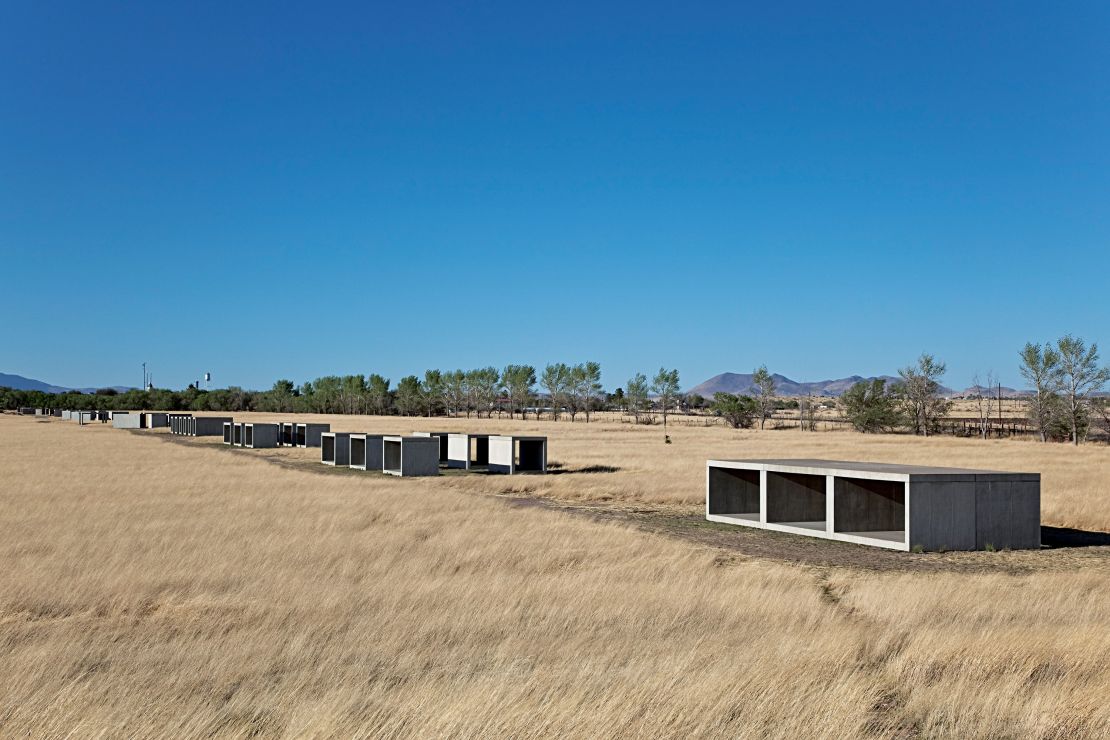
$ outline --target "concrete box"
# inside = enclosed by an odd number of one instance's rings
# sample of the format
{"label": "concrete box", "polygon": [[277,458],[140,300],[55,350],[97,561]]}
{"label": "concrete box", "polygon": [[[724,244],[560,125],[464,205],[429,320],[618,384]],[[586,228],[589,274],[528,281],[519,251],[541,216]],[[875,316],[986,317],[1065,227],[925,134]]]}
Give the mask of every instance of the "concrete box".
{"label": "concrete box", "polygon": [[488,471],[495,473],[517,474],[526,472],[546,473],[547,459],[547,437],[539,436],[495,435],[489,437],[489,456]]}
{"label": "concrete box", "polygon": [[274,448],[279,447],[279,425],[270,423],[244,423],[242,431],[242,446],[253,449]]}
{"label": "concrete box", "polygon": [[167,415],[171,433],[177,435],[184,435],[188,432],[186,420],[192,418],[190,414],[172,413]]}
{"label": "concrete box", "polygon": [[140,429],[142,421],[142,414],[122,413],[118,412],[113,415],[112,423],[113,428],[122,429]]}
{"label": "concrete box", "polygon": [[350,467],[350,441],[351,433],[338,433],[326,432],[321,435],[321,463],[328,465]]}
{"label": "concrete box", "polygon": [[144,412],[142,416],[141,428],[153,429],[154,428],[163,428],[168,426],[168,415],[165,413],[156,413]]}
{"label": "concrete box", "polygon": [[449,432],[425,432],[420,431],[413,432],[412,436],[425,437],[435,437],[439,439],[440,444],[439,463],[446,466],[448,462],[448,442]]}
{"label": "concrete box", "polygon": [[384,436],[382,440],[382,472],[402,477],[419,476],[432,476],[439,475],[439,455],[440,443],[437,437],[401,436]]}
{"label": "concrete box", "polygon": [[448,451],[446,465],[450,468],[458,468],[469,470],[476,468],[488,468],[490,459],[489,452],[489,442],[491,434],[449,434],[447,440]]}
{"label": "concrete box", "polygon": [[350,434],[348,442],[348,453],[349,467],[356,469],[381,472],[383,468],[382,454],[383,450],[383,445],[382,441],[385,435],[377,434]]}
{"label": "concrete box", "polygon": [[1029,549],[1040,548],[1040,474],[920,466],[802,459],[798,460],[708,460],[706,478],[706,516],[708,520],[906,551],[919,547],[926,550]]}
{"label": "concrete box", "polygon": [[232,422],[232,446],[244,447],[244,423],[240,422]]}
{"label": "concrete box", "polygon": [[25,415],[32,416],[36,414],[36,411],[34,407],[19,407],[17,411],[18,415]]}
{"label": "concrete box", "polygon": [[299,423],[295,425],[295,432],[294,445],[298,447],[319,447],[321,443],[321,435],[326,432],[330,431],[330,424],[324,423],[315,423],[301,424]]}
{"label": "concrete box", "polygon": [[222,426],[223,440],[223,444],[231,446],[234,441],[234,423],[228,422],[224,422]]}
{"label": "concrete box", "polygon": [[223,424],[226,422],[233,422],[232,417],[189,417],[186,419],[187,435],[196,437],[207,436],[222,436],[223,432]]}

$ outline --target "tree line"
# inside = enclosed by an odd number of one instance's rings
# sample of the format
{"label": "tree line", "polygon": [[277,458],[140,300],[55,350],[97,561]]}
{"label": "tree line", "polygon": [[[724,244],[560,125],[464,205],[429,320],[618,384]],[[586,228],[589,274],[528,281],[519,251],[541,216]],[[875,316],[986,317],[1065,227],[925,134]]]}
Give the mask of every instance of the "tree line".
{"label": "tree line", "polygon": [[120,393],[106,388],[93,394],[71,393],[59,394],[0,388],[0,408],[34,407],[103,410],[156,409],[171,411],[190,411],[358,414],[421,416],[526,416],[590,420],[591,413],[601,410],[635,408],[637,413],[650,407],[648,393],[657,390],[663,395],[663,412],[675,405],[679,392],[678,371],[661,371],[651,386],[645,381],[627,394],[620,388],[608,394],[601,385],[601,363],[590,361],[577,364],[555,363],[546,365],[539,373],[533,365],[509,365],[501,369],[489,367],[466,370],[427,370],[422,377],[408,375],[395,384],[381,374],[325,376],[298,385],[288,379],[277,380],[269,390],[255,391],[233,386],[225,389],[203,390],[193,385],[179,391],[164,389],[135,389]]}
{"label": "tree line", "polygon": [[[1101,365],[1097,344],[1087,345],[1084,340],[1067,334],[1053,343],[1027,343],[1020,352],[1020,372],[1033,389],[1027,400],[1028,420],[1041,441],[1068,441],[1078,445],[1095,423],[1110,435],[1110,400],[1099,394],[1110,381],[1110,368]],[[947,370],[944,362],[925,352],[912,364],[898,370],[899,379],[889,384],[881,378],[857,382],[836,400],[842,414],[855,430],[866,433],[905,432],[927,436],[939,432],[954,403],[942,395],[941,379]],[[751,428],[758,418],[761,428],[777,407],[774,379],[763,365],[753,373],[754,396],[716,393],[710,409],[733,428]],[[1000,401],[993,393],[993,373],[988,375],[985,388],[975,376],[969,398],[979,419],[979,435],[986,437]],[[816,429],[815,398],[798,400],[799,418],[803,429]]]}

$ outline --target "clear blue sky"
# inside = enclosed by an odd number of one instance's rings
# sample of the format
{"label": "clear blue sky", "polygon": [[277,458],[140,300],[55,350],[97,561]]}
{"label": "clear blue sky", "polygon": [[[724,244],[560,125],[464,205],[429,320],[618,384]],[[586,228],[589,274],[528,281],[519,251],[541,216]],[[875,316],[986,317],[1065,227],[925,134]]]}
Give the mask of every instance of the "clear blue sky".
{"label": "clear blue sky", "polygon": [[0,36],[0,369],[64,385],[139,384],[144,359],[159,386],[181,387],[211,370],[215,384],[265,388],[280,376],[299,382],[323,374],[381,372],[394,380],[426,369],[597,359],[609,389],[662,365],[678,367],[686,387],[722,371],[748,372],[759,363],[800,381],[894,371],[927,349],[948,362],[947,384],[964,387],[975,371],[995,370],[1014,386],[1020,344],[1073,332],[1110,347],[1110,4],[1090,3],[545,3],[179,3],[62,3],[6,2]]}

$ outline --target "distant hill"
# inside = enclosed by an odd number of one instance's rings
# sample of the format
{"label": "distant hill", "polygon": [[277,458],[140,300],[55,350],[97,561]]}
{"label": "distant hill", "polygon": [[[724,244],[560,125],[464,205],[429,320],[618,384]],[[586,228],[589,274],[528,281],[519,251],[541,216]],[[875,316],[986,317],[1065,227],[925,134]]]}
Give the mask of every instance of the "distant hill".
{"label": "distant hill", "polygon": [[[97,387],[73,388],[52,385],[39,380],[27,378],[19,375],[0,373],[0,387],[6,387],[18,390],[38,391],[53,394],[69,392],[92,393],[99,389]],[[133,389],[132,387],[122,386],[111,386],[111,388],[121,393]]]}
{"label": "distant hill", "polygon": [[980,391],[984,395],[995,397],[1000,393],[1003,398],[1021,398],[1031,395],[1030,391],[1019,390],[1004,386],[999,389],[997,386],[989,388],[981,387],[973,385],[961,391],[953,394],[958,397],[971,397]]}
{"label": "distant hill", "polygon": [[[870,381],[874,377],[866,377],[855,375],[845,378],[812,382],[799,382],[778,374],[772,374],[776,384],[776,394],[783,396],[804,396],[808,395],[830,397],[838,397],[858,381]],[[708,399],[718,392],[750,395],[757,392],[753,383],[751,374],[725,372],[713,377],[690,389],[687,393],[695,393]],[[954,395],[954,390],[941,386],[941,393],[945,395]],[[899,379],[892,376],[876,376],[890,383]]]}

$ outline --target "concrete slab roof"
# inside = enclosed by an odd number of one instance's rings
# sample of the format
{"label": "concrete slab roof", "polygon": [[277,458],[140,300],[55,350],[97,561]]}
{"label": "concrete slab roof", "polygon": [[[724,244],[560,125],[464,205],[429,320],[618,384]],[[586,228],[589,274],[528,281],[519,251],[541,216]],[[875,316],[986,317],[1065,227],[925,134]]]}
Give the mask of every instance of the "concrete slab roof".
{"label": "concrete slab roof", "polygon": [[883,473],[921,477],[972,477],[976,476],[1013,477],[1024,480],[1039,479],[1039,473],[977,469],[871,462],[845,461],[818,459],[719,459],[707,461],[711,464],[715,463],[736,464],[788,468],[802,468],[867,473]]}

